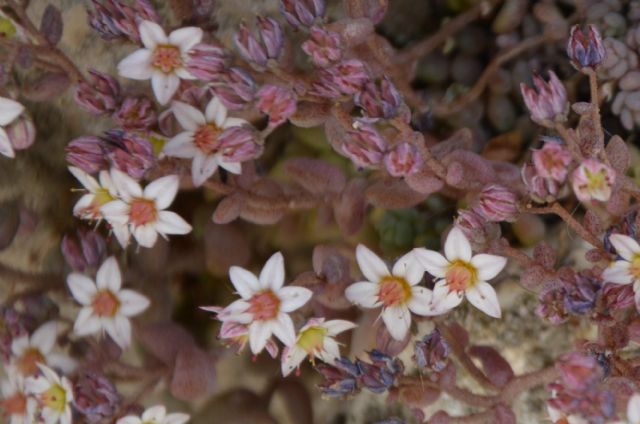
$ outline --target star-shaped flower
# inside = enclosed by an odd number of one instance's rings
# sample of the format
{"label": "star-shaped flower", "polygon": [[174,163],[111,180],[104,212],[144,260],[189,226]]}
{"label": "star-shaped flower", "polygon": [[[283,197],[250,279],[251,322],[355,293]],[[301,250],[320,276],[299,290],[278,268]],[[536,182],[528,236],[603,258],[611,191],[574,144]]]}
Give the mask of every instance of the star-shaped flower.
{"label": "star-shaped flower", "polygon": [[35,396],[40,407],[40,412],[45,424],[52,424],[57,423],[64,424],[72,424],[72,419],[71,404],[74,399],[73,390],[71,384],[67,378],[58,376],[55,371],[44,365],[39,364],[41,375],[37,377],[30,377],[25,383],[27,391]]}
{"label": "star-shaped flower", "polygon": [[74,332],[80,336],[85,336],[98,333],[106,332],[120,347],[125,348],[131,344],[131,326],[129,318],[138,315],[148,308],[150,302],[146,297],[132,290],[121,288],[122,277],[115,257],[109,257],[98,269],[95,282],[83,274],[73,273],[67,277],[67,283],[75,300],[83,306],[79,313],[74,326]]}
{"label": "star-shaped flower", "polygon": [[89,174],[77,167],[68,167],[69,170],[84,187],[88,193],[84,194],[78,201],[74,207],[73,211],[74,215],[82,219],[93,220],[98,220],[103,218],[100,208],[107,203],[116,199],[117,191],[111,179],[110,173],[104,170],[99,172],[99,182]]}
{"label": "star-shaped flower", "polygon": [[490,316],[497,318],[501,318],[501,311],[495,290],[487,281],[495,277],[503,269],[507,262],[506,258],[488,254],[478,254],[472,257],[472,249],[468,240],[462,231],[455,226],[450,231],[445,242],[444,249],[445,257],[438,252],[421,248],[414,249],[415,255],[427,272],[438,279],[433,290],[433,297],[429,306],[429,315],[438,315],[446,312],[460,304],[465,296],[470,303]]}
{"label": "star-shaped flower", "polygon": [[633,284],[633,288],[635,295],[636,308],[640,311],[640,245],[637,241],[630,237],[622,234],[613,234],[608,238],[621,259],[615,261],[610,264],[608,268],[604,270],[602,277],[605,282],[619,284]]}
{"label": "star-shaped flower", "polygon": [[11,142],[7,133],[4,128],[6,126],[12,122],[24,111],[24,107],[19,103],[11,99],[3,97],[0,97],[0,154],[12,158],[16,156]]}
{"label": "star-shaped flower", "polygon": [[172,32],[167,36],[161,26],[154,22],[144,20],[139,25],[140,37],[144,47],[132,53],[118,64],[118,71],[121,76],[132,79],[139,80],[151,79],[152,88],[158,102],[163,105],[168,103],[180,85],[180,79],[196,79],[185,67],[188,58],[187,54],[189,50],[201,41],[204,32],[198,27],[187,27],[178,29]]}
{"label": "star-shaped flower", "polygon": [[0,384],[0,391],[2,399],[0,401],[0,407],[3,411],[5,415],[9,417],[9,424],[32,424],[34,421],[34,416],[37,405],[36,399],[26,390],[24,377],[13,367],[6,367],[7,376]]}
{"label": "star-shaped flower", "polygon": [[68,372],[72,371],[76,364],[72,359],[65,355],[53,352],[58,334],[58,324],[53,320],[42,325],[30,335],[24,335],[13,340],[11,346],[12,359],[11,363],[15,370],[24,376],[32,376],[38,373],[38,364],[42,364],[56,367]]}
{"label": "star-shaped flower", "polygon": [[365,308],[376,308],[382,306],[382,318],[391,336],[398,341],[404,339],[411,325],[411,312],[420,315],[428,315],[428,304],[431,299],[431,291],[427,288],[418,286],[424,275],[424,269],[418,261],[415,255],[411,252],[401,257],[394,265],[391,272],[385,263],[373,252],[363,245],[358,245],[356,252],[356,258],[362,273],[367,280],[350,285],[345,291],[346,298],[353,303]]}
{"label": "star-shaped flower", "polygon": [[149,408],[144,411],[141,417],[132,415],[121,418],[115,424],[183,424],[189,421],[190,417],[188,414],[180,413],[175,413],[167,414],[165,406],[161,405],[157,405]]}

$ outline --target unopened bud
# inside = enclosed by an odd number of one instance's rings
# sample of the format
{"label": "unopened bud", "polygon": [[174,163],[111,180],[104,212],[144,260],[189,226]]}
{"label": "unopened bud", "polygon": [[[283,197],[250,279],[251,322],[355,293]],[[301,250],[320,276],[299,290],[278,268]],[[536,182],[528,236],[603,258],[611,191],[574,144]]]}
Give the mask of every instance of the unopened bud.
{"label": "unopened bud", "polygon": [[120,94],[120,87],[118,82],[110,75],[93,70],[90,70],[90,81],[83,81],[79,83],[75,95],[75,101],[84,109],[90,113],[97,116],[113,112],[117,108]]}
{"label": "unopened bud", "polygon": [[594,25],[588,25],[588,31],[586,35],[577,25],[574,25],[571,30],[569,40],[567,46],[567,53],[573,66],[583,73],[587,67],[591,71],[595,70],[602,62],[605,57],[606,51],[603,44],[602,39],[597,29]]}
{"label": "unopened bud", "polygon": [[395,117],[398,113],[398,109],[402,104],[402,97],[399,92],[388,77],[384,76],[382,80],[377,84],[372,81],[367,82],[361,91],[357,93],[354,98],[355,104],[362,108],[366,117],[377,119],[382,118],[387,119]]}
{"label": "unopened bud", "polygon": [[108,169],[109,165],[105,155],[105,146],[103,142],[100,138],[93,136],[84,136],[73,140],[66,146],[66,161],[90,174],[94,174],[101,170]]}
{"label": "unopened bud", "polygon": [[326,6],[325,0],[280,0],[280,10],[285,18],[291,25],[296,27],[303,26],[311,27],[317,18],[320,18],[324,15]]}
{"label": "unopened bud", "polygon": [[274,85],[265,85],[256,94],[257,99],[256,106],[260,112],[267,114],[269,117],[269,126],[277,126],[284,122],[296,112],[296,98],[293,92],[285,87]]}
{"label": "unopened bud", "polygon": [[479,195],[473,210],[489,221],[496,222],[506,221],[511,222],[515,221],[518,215],[517,198],[516,194],[512,191],[500,185],[494,184],[483,189]]}
{"label": "unopened bud", "polygon": [[356,166],[365,168],[378,166],[382,161],[388,146],[387,142],[372,125],[360,123],[358,122],[354,130],[348,133],[351,137],[349,141],[345,142],[342,146],[343,153],[353,161]]}
{"label": "unopened bud", "polygon": [[157,115],[152,101],[147,96],[141,96],[137,97],[126,97],[113,117],[116,123],[121,127],[128,130],[144,130],[154,125],[157,121]]}
{"label": "unopened bud", "polygon": [[193,47],[188,53],[185,67],[189,73],[198,79],[204,81],[211,81],[218,80],[230,60],[222,48],[208,44],[200,43]]}
{"label": "unopened bud", "polygon": [[311,58],[315,65],[322,68],[327,67],[341,59],[343,55],[341,35],[335,32],[326,30],[320,27],[314,26],[310,32],[310,38],[302,44],[302,48]]}
{"label": "unopened bud", "polygon": [[395,177],[403,177],[414,173],[418,171],[422,162],[420,153],[414,145],[406,142],[402,142],[394,147],[391,151],[387,152],[384,157],[384,163],[389,174]]}
{"label": "unopened bud", "polygon": [[537,75],[533,77],[534,84],[536,89],[530,87],[523,83],[520,86],[524,101],[530,113],[531,119],[538,124],[552,129],[556,122],[562,122],[566,120],[569,109],[569,103],[567,99],[567,94],[564,86],[553,71],[549,71],[550,81],[546,82]]}

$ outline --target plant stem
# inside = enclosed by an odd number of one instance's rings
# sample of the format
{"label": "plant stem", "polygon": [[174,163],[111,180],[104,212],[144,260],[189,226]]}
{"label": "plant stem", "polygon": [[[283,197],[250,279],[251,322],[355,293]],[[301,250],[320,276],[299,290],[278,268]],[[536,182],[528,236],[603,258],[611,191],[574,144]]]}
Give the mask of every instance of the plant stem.
{"label": "plant stem", "polygon": [[598,86],[596,73],[594,70],[590,70],[589,74],[590,92],[592,109],[591,107],[591,114],[597,137],[596,144],[595,154],[608,161],[605,151],[604,140],[604,135],[602,127],[599,106]]}
{"label": "plant stem", "polygon": [[552,213],[558,215],[566,223],[582,238],[593,246],[599,249],[605,249],[601,241],[580,224],[563,206],[556,202],[547,207],[532,207],[529,203],[526,207],[526,212],[536,214],[545,214]]}
{"label": "plant stem", "polygon": [[584,158],[578,142],[573,134],[561,123],[556,123],[555,128],[557,132],[561,135],[574,159],[578,162],[582,162]]}

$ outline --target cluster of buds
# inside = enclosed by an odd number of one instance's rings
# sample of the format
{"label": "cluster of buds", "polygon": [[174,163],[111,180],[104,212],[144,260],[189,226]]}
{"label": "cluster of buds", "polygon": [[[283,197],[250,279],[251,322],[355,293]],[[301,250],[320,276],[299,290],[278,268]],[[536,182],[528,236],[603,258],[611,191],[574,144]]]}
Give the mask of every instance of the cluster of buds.
{"label": "cluster of buds", "polygon": [[118,0],[92,0],[94,10],[89,10],[89,25],[104,39],[108,40],[123,39],[127,39],[132,42],[136,43],[140,43],[140,34],[138,28],[139,22],[143,20],[158,22],[160,21],[151,3],[147,0],[136,0],[130,5]]}
{"label": "cluster of buds", "polygon": [[108,169],[109,165],[105,155],[106,151],[103,141],[99,138],[94,136],[82,136],[71,141],[66,147],[66,158],[67,162],[77,167],[90,174],[95,174],[101,170]]}
{"label": "cluster of buds", "polygon": [[266,66],[269,59],[277,59],[282,51],[284,39],[283,31],[279,23],[273,19],[258,16],[256,17],[259,37],[255,37],[243,23],[234,37],[235,44],[241,56],[249,62],[260,67]]}
{"label": "cluster of buds", "polygon": [[539,304],[536,311],[539,316],[547,320],[553,324],[558,324],[565,321],[571,315],[585,315],[593,313],[598,299],[602,291],[602,285],[598,279],[587,271],[575,272],[567,270],[560,275],[558,279],[551,282],[543,289],[539,296]]}
{"label": "cluster of buds", "polygon": [[501,185],[493,184],[484,188],[479,194],[473,207],[473,211],[477,213],[489,222],[498,222],[505,221],[512,222],[516,220],[518,215],[517,196],[514,192]]}
{"label": "cluster of buds", "polygon": [[594,25],[588,25],[588,30],[586,35],[576,24],[571,30],[569,40],[567,46],[567,53],[573,66],[578,70],[584,73],[594,72],[599,65],[603,62],[606,52],[601,36]]}
{"label": "cluster of buds", "polygon": [[397,144],[385,154],[383,161],[386,169],[389,174],[395,177],[404,177],[412,174],[418,171],[422,163],[422,158],[416,146],[407,142],[402,142]]}
{"label": "cluster of buds", "polygon": [[454,225],[461,230],[473,246],[475,250],[485,250],[485,246],[490,242],[499,238],[501,231],[499,224],[489,221],[482,215],[472,209],[462,209],[458,211],[458,216],[455,220]]}
{"label": "cluster of buds", "polygon": [[88,422],[94,423],[112,418],[118,411],[121,401],[121,397],[113,383],[105,376],[94,371],[84,371],[80,375],[74,385],[74,390],[75,398],[74,405],[80,414],[84,415]]}
{"label": "cluster of buds", "polygon": [[534,75],[533,80],[536,89],[530,87],[523,83],[520,86],[524,101],[530,113],[531,119],[539,125],[549,128],[553,128],[557,123],[566,121],[569,109],[569,104],[565,87],[553,71],[549,71],[549,82],[545,82],[541,77]]}
{"label": "cluster of buds", "polygon": [[233,67],[226,70],[222,73],[218,75],[218,79],[211,83],[211,89],[215,95],[219,97],[225,107],[231,110],[239,110],[245,107],[247,103],[255,99],[257,88],[255,81],[248,72],[240,68]]}
{"label": "cluster of buds", "polygon": [[444,370],[449,361],[450,347],[438,329],[434,329],[432,332],[420,340],[416,341],[414,345],[414,358],[419,369],[422,371],[440,372]]}
{"label": "cluster of buds", "polygon": [[188,72],[196,78],[203,81],[215,81],[219,79],[221,74],[227,67],[229,62],[229,58],[225,50],[217,46],[209,44],[199,43],[189,50],[185,66]]}
{"label": "cluster of buds", "polygon": [[567,148],[558,141],[554,139],[545,137],[542,148],[533,150],[532,155],[532,164],[525,164],[522,170],[522,178],[532,199],[540,203],[550,202],[562,196],[564,190],[568,172],[572,159],[571,155]]}
{"label": "cluster of buds", "polygon": [[337,360],[334,365],[318,364],[316,368],[326,380],[319,385],[323,394],[333,397],[342,397],[350,394],[354,394],[364,388],[376,393],[383,393],[395,384],[397,377],[403,373],[405,367],[399,359],[388,356],[377,350],[368,352],[371,363],[356,358],[355,363],[344,357]]}
{"label": "cluster of buds", "polygon": [[578,199],[584,202],[596,200],[597,201],[606,202],[611,196],[616,177],[615,171],[609,166],[595,159],[588,158],[584,160],[575,170],[572,175],[572,186],[575,194]]}
{"label": "cluster of buds", "polygon": [[336,63],[341,59],[343,54],[341,37],[339,33],[327,30],[320,27],[314,26],[310,32],[310,38],[302,44],[302,49],[311,59],[314,64],[319,67],[324,68]]}
{"label": "cluster of buds", "polygon": [[289,24],[295,27],[309,27],[313,25],[317,19],[323,18],[326,8],[326,4],[325,0],[280,0],[280,10],[283,15]]}
{"label": "cluster of buds", "polygon": [[371,79],[364,63],[356,59],[349,59],[330,67],[320,70],[317,81],[312,84],[312,94],[330,99],[338,99],[347,96],[352,96],[361,90],[365,83]]}
{"label": "cluster of buds", "polygon": [[157,122],[158,117],[154,106],[151,100],[147,96],[126,97],[122,102],[118,110],[114,113],[113,118],[118,126],[126,130],[144,130],[154,126]]}
{"label": "cluster of buds", "polygon": [[366,119],[370,120],[387,119],[392,118],[398,115],[400,108],[403,104],[403,100],[398,90],[386,75],[377,83],[371,80],[364,84],[363,88],[354,97],[354,103],[362,109]]}
{"label": "cluster of buds", "polygon": [[75,99],[76,103],[88,112],[97,116],[113,113],[117,109],[120,102],[120,85],[111,75],[94,70],[89,70],[90,81],[81,81],[78,85],[75,95]]}
{"label": "cluster of buds", "polygon": [[106,242],[100,234],[91,230],[81,229],[77,231],[77,237],[73,237],[68,235],[64,236],[61,243],[61,251],[66,261],[74,271],[84,272],[89,269],[96,269],[101,262],[106,258]]}
{"label": "cluster of buds", "polygon": [[256,106],[259,111],[269,116],[269,126],[274,127],[283,123],[296,112],[297,106],[297,100],[295,94],[288,88],[276,85],[266,84],[256,94]]}

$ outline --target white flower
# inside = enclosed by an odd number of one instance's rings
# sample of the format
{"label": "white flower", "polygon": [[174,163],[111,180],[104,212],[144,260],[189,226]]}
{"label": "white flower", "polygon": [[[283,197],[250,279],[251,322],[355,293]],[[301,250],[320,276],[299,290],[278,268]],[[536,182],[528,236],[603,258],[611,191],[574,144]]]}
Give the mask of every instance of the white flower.
{"label": "white flower", "polygon": [[0,154],[11,158],[15,157],[15,153],[8,135],[4,128],[6,126],[12,122],[24,111],[24,107],[19,103],[11,99],[3,97],[0,97]]}
{"label": "white flower", "polygon": [[499,274],[506,264],[506,258],[487,254],[480,254],[473,256],[471,246],[468,240],[460,229],[454,227],[450,231],[445,242],[444,249],[445,257],[435,251],[419,248],[414,249],[416,256],[427,272],[438,279],[433,290],[433,297],[430,307],[429,315],[437,315],[442,314],[459,305],[465,296],[470,303],[490,316],[497,318],[501,318],[501,311],[495,290],[487,281]]}
{"label": "white flower", "polygon": [[37,399],[41,409],[41,414],[44,424],[52,424],[56,423],[65,424],[71,424],[72,420],[72,414],[70,405],[74,398],[72,387],[69,381],[66,377],[59,377],[53,370],[46,366],[38,364],[42,375],[34,378],[32,377],[25,382],[27,392],[33,394]]}
{"label": "white flower", "polygon": [[330,320],[325,322],[323,318],[312,318],[300,330],[295,344],[290,347],[286,347],[283,351],[281,367],[283,375],[285,377],[298,367],[306,356],[310,356],[311,360],[315,357],[329,364],[333,365],[340,356],[338,343],[333,339],[337,334],[357,327],[354,323],[343,320]]}
{"label": "white flower", "polygon": [[74,215],[82,219],[93,220],[98,220],[103,217],[100,208],[107,203],[116,199],[117,191],[111,179],[109,172],[104,170],[99,173],[99,182],[89,174],[77,167],[68,167],[69,170],[84,187],[89,192],[81,197],[74,207],[73,211]]}
{"label": "white flower", "polygon": [[350,285],[345,291],[346,298],[353,303],[365,308],[375,308],[382,306],[382,318],[391,336],[397,340],[402,340],[406,336],[411,324],[411,312],[420,315],[426,315],[428,311],[428,304],[431,299],[431,291],[427,288],[418,286],[424,275],[424,270],[411,251],[396,261],[390,273],[386,264],[374,253],[363,245],[358,245],[356,251],[356,258],[362,273],[367,280]]}
{"label": "white flower", "polygon": [[630,424],[640,424],[640,393],[634,393],[630,398],[627,405],[627,419]]}
{"label": "white flower", "polygon": [[283,287],[285,277],[284,270],[284,260],[281,253],[277,252],[265,264],[258,278],[250,272],[240,267],[234,266],[230,268],[229,274],[231,281],[241,298],[227,306],[216,317],[223,322],[229,321],[248,325],[250,350],[255,354],[260,353],[263,349],[273,334],[287,346],[293,345],[296,339],[294,327],[289,313],[303,306],[312,297],[312,292],[306,288],[293,286]]}
{"label": "white flower", "polygon": [[14,339],[11,344],[12,358],[11,362],[16,371],[25,376],[31,376],[37,374],[39,363],[53,367],[59,368],[65,372],[71,372],[75,367],[75,362],[70,358],[64,355],[53,352],[58,334],[58,324],[54,321],[50,321],[40,326],[31,336],[25,335]]}
{"label": "white flower", "polygon": [[227,162],[223,157],[223,152],[220,148],[219,136],[225,128],[249,124],[245,120],[227,116],[227,110],[217,97],[213,97],[207,106],[204,114],[193,106],[182,102],[174,101],[172,105],[172,110],[176,118],[185,131],[172,138],[165,146],[163,151],[166,155],[181,158],[192,158],[192,177],[195,185],[200,186],[216,171],[219,166],[232,173],[241,174],[241,164],[237,162]]}
{"label": "white flower", "polygon": [[2,397],[0,401],[0,408],[10,417],[9,424],[32,424],[34,421],[34,415],[37,405],[37,401],[26,391],[25,384],[25,379],[12,366],[7,369],[7,377],[0,384],[0,389]]}
{"label": "white flower", "polygon": [[568,415],[564,413],[557,409],[547,405],[547,411],[550,419],[552,423],[563,424],[588,424],[587,420],[586,420],[579,416],[574,414]]}
{"label": "white flower", "polygon": [[633,284],[636,306],[640,311],[640,245],[632,238],[628,236],[620,234],[613,234],[608,238],[618,254],[623,259],[615,261],[603,272],[602,276],[605,282],[620,284]]}
{"label": "white flower", "polygon": [[164,237],[168,234],[188,234],[192,228],[187,222],[174,212],[164,210],[173,202],[178,190],[179,180],[175,174],[159,178],[147,185],[143,190],[139,184],[125,173],[113,168],[111,172],[111,178],[117,190],[119,198],[103,205],[100,210],[107,221],[113,226],[114,232],[118,240],[124,248],[128,245],[131,233],[141,246],[151,247],[155,244],[158,234]]}
{"label": "white flower", "polygon": [[151,79],[152,88],[158,102],[163,105],[167,104],[178,88],[180,83],[180,79],[195,79],[184,66],[187,59],[187,53],[190,49],[201,41],[203,34],[202,29],[195,27],[187,27],[178,29],[170,33],[168,38],[160,25],[150,21],[142,21],[139,25],[139,32],[144,48],[137,50],[121,61],[118,65],[118,71],[121,76],[132,79],[139,80]]}
{"label": "white flower", "polygon": [[102,264],[97,273],[95,282],[83,274],[73,273],[67,277],[67,283],[75,300],[83,306],[78,315],[74,327],[74,332],[81,337],[105,331],[123,349],[131,343],[131,327],[129,318],[138,315],[148,308],[150,302],[146,297],[132,290],[126,289],[121,289],[121,274],[115,257],[110,257]]}
{"label": "white flower", "polygon": [[141,417],[133,416],[133,415],[124,417],[119,419],[115,424],[183,424],[189,421],[190,417],[188,414],[180,413],[176,413],[166,414],[166,408],[162,405],[156,405],[145,410]]}

